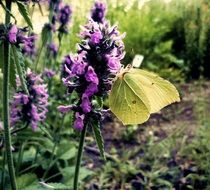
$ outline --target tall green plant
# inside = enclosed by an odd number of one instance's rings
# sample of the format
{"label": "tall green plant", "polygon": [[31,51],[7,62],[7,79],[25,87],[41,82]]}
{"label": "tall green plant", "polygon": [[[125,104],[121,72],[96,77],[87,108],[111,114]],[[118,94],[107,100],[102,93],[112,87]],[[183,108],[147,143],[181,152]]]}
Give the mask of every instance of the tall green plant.
{"label": "tall green plant", "polygon": [[[4,45],[3,66],[3,110],[4,136],[7,162],[10,178],[10,179],[12,190],[17,190],[17,188],[15,174],[13,159],[11,147],[12,147],[11,140],[10,129],[9,110],[9,88],[10,68],[10,46],[9,41],[4,41]],[[10,22],[10,14],[12,2],[11,0],[6,0],[6,5],[5,22],[5,26],[8,26]]]}

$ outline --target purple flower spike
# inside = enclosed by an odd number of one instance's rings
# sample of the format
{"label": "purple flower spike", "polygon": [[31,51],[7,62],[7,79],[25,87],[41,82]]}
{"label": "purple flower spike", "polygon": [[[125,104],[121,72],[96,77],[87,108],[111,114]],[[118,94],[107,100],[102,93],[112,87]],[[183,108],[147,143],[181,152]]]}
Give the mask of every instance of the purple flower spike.
{"label": "purple flower spike", "polygon": [[100,2],[95,2],[94,6],[91,11],[91,17],[94,21],[99,23],[103,23],[105,18],[106,12],[106,5],[104,3]]}
{"label": "purple flower spike", "polygon": [[8,34],[8,39],[11,44],[15,44],[17,41],[17,39],[18,29],[16,25],[12,25],[12,26],[9,31]]}
{"label": "purple flower spike", "polygon": [[82,130],[84,126],[84,121],[85,115],[84,114],[80,115],[80,113],[76,112],[75,115],[74,128],[78,130]]}
{"label": "purple flower spike", "polygon": [[[39,122],[43,122],[44,121],[46,117],[46,113],[48,112],[47,105],[48,107],[48,98],[47,87],[43,82],[43,81],[40,76],[38,76],[33,73],[28,69],[26,74],[26,78],[28,86],[29,95],[25,94],[22,90],[14,94],[12,103],[11,104],[11,126],[12,126],[16,125],[19,121],[30,124],[33,130],[36,130]],[[17,85],[19,89],[20,85],[18,81]],[[19,79],[18,77],[17,82]]]}
{"label": "purple flower spike", "polygon": [[28,36],[25,35],[25,33],[29,31],[28,30],[27,28],[17,28],[17,26],[16,25],[12,25],[9,30],[7,36],[7,40],[12,44],[13,44],[18,47],[21,47],[23,53],[28,56],[34,56],[36,51],[35,50],[35,42],[37,38],[35,34],[32,34]]}
{"label": "purple flower spike", "polygon": [[[92,119],[103,120],[103,113],[101,109],[96,104],[91,102],[98,102],[96,100],[102,99],[107,96],[111,88],[113,82],[116,75],[119,71],[121,67],[121,61],[125,55],[124,50],[124,45],[122,41],[124,36],[120,34],[116,26],[112,26],[104,19],[105,13],[105,4],[97,2],[92,10],[92,17],[89,21],[82,29],[83,29],[79,36],[82,38],[82,42],[78,46],[78,53],[74,56],[66,56],[64,61],[62,65],[62,79],[64,84],[68,89],[68,93],[76,92],[78,99],[75,109],[70,110],[75,113],[75,117],[74,128],[81,130],[86,123],[84,122]],[[58,110],[62,112],[64,110],[60,109]],[[65,110],[66,109],[62,107]]]}

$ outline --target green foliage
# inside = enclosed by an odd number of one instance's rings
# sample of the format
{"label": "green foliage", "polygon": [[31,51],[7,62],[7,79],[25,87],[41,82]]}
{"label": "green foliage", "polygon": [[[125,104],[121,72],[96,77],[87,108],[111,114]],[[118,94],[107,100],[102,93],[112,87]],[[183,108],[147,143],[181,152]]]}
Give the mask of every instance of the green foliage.
{"label": "green foliage", "polygon": [[[52,33],[48,25],[44,25],[43,30],[42,28],[41,39],[41,46],[40,46],[36,61],[35,62],[35,69],[37,69],[39,62],[44,50],[44,48],[46,45],[48,41],[48,40],[52,38]],[[43,67],[45,62],[44,60],[46,59],[42,60],[42,61]]]}
{"label": "green foliage", "polygon": [[26,189],[32,184],[35,182],[37,182],[37,178],[35,174],[29,173],[27,174],[22,175],[17,178],[17,185],[19,189]]}
{"label": "green foliage", "polygon": [[183,4],[182,8],[182,12],[179,18],[175,21],[174,25],[171,29],[169,37],[174,39],[173,41],[172,52],[179,58],[184,60],[186,69],[186,75],[188,79],[197,79],[202,76],[208,77],[207,70],[209,65],[207,60],[209,48],[209,31],[209,25],[210,21],[209,19],[210,11],[209,2],[204,0],[199,1],[190,1]]}
{"label": "green foliage", "polygon": [[16,79],[16,65],[14,59],[14,57],[10,56],[10,83],[14,88],[15,90],[17,88]]}
{"label": "green foliage", "polygon": [[89,125],[92,126],[93,131],[94,133],[95,139],[99,149],[101,157],[105,160],[106,160],[104,148],[104,143],[103,138],[101,132],[101,127],[98,121],[92,121],[94,122]]}
{"label": "green foliage", "polygon": [[25,190],[45,190],[49,189],[60,190],[72,190],[72,188],[68,188],[70,187],[64,185],[60,183],[47,183],[41,182],[38,184],[30,185],[29,187],[22,189]]}
{"label": "green foliage", "polygon": [[[16,66],[18,75],[20,79],[22,89],[23,89],[26,94],[28,94],[28,91],[26,79],[26,74],[24,60],[22,53],[14,46],[12,45],[11,47],[13,55],[13,63],[15,63],[10,67],[13,67],[12,70],[14,70],[14,66],[14,65]],[[15,73],[13,72],[12,79],[15,80],[16,76],[15,78]]]}
{"label": "green foliage", "polygon": [[[21,85],[21,86],[25,93],[28,94],[27,84],[26,79],[26,74],[24,60],[22,53],[14,46],[12,45],[11,47],[13,55],[13,63],[14,63],[13,65],[10,66],[13,66],[13,68],[10,70],[14,71],[14,65],[15,63],[16,68],[17,68],[17,72],[20,79]],[[15,81],[15,72],[10,73],[12,74],[12,81]],[[15,82],[11,83],[14,84],[14,83]]]}
{"label": "green foliage", "polygon": [[20,13],[24,19],[25,21],[32,30],[33,28],[33,27],[29,14],[25,4],[19,1],[16,1],[18,8],[18,9]]}

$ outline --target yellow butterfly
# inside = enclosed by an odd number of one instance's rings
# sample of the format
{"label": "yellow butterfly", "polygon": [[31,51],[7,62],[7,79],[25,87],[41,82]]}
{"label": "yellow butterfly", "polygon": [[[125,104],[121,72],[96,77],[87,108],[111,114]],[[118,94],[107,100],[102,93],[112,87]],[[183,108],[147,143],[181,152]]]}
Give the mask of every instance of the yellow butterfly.
{"label": "yellow butterfly", "polygon": [[157,112],[164,107],[174,102],[180,102],[180,97],[178,92],[174,85],[155,74],[141,69],[136,69],[129,65],[129,66],[121,70],[116,79],[112,87],[109,97],[109,105],[112,112],[121,120],[124,125],[131,124],[139,124],[143,123],[149,119],[150,114]]}

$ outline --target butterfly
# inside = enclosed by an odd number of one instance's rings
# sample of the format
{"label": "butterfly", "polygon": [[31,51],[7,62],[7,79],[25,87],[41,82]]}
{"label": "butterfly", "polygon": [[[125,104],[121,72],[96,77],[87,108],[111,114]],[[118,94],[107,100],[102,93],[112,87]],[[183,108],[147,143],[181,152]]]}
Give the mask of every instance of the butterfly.
{"label": "butterfly", "polygon": [[180,101],[180,97],[178,92],[174,85],[168,81],[160,77],[156,74],[140,69],[133,68],[130,64],[126,68],[122,68],[120,72],[117,75],[117,77],[112,87],[111,91],[109,95],[109,103],[110,109],[124,125],[133,124],[140,124],[146,122],[149,118],[150,114],[160,111],[164,107],[172,103]]}

